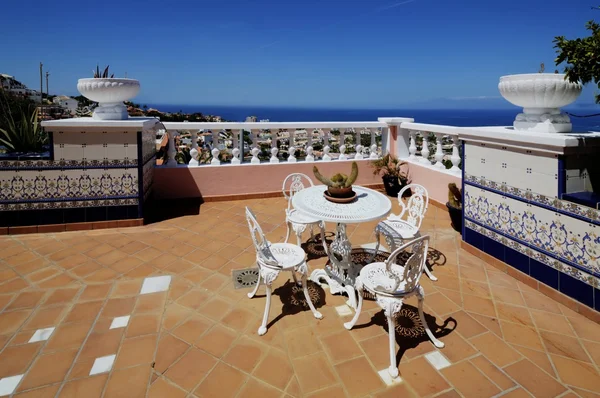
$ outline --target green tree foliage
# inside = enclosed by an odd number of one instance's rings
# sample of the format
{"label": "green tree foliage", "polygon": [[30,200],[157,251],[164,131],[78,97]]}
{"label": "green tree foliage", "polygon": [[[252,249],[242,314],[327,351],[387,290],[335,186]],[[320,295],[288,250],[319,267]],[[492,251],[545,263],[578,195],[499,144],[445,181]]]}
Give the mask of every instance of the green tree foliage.
{"label": "green tree foliage", "polygon": [[[566,62],[567,64],[564,71],[568,80],[572,82],[580,81],[584,84],[592,82],[600,88],[600,25],[593,21],[589,21],[586,25],[586,29],[590,31],[590,36],[586,37],[569,40],[562,36],[555,37],[554,42],[558,56],[555,60],[556,65]],[[600,94],[596,94],[595,98],[596,103],[600,103]]]}

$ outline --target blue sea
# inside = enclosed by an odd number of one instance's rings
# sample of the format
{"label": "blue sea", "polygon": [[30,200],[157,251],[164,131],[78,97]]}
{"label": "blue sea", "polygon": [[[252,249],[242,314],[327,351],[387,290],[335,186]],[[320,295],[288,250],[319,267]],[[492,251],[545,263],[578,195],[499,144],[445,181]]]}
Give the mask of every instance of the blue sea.
{"label": "blue sea", "polygon": [[[227,120],[236,122],[245,121],[247,116],[256,116],[257,120],[268,119],[273,122],[334,121],[376,121],[378,117],[407,117],[414,118],[415,122],[465,127],[486,126],[511,126],[516,115],[520,112],[520,108],[504,109],[351,109],[319,108],[265,107],[237,106],[185,105],[170,105],[148,104],[148,107],[157,109],[164,112],[177,112],[190,113],[199,112],[210,115],[217,115]],[[600,116],[582,118],[570,116],[574,131],[600,131]],[[566,111],[579,115],[585,115],[600,113],[596,108],[573,108]]]}

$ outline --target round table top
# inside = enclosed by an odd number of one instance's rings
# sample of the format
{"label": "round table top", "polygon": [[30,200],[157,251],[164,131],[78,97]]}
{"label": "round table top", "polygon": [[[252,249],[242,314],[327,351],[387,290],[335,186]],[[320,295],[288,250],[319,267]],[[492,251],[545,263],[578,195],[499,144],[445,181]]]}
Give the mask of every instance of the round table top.
{"label": "round table top", "polygon": [[295,194],[292,199],[292,204],[295,209],[305,214],[326,222],[346,223],[359,223],[371,221],[379,219],[387,215],[391,210],[392,205],[390,199],[386,196],[378,192],[371,189],[358,186],[353,186],[353,190],[357,195],[357,199],[350,203],[341,204],[330,202],[324,197],[324,193],[327,188],[323,185],[319,185],[303,189]]}

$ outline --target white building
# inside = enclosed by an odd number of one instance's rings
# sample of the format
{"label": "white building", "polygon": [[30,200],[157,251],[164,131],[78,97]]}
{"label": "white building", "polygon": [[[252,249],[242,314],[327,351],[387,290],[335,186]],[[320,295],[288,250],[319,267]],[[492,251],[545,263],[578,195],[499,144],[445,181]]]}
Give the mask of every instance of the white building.
{"label": "white building", "polygon": [[67,109],[71,114],[75,114],[77,110],[78,106],[78,102],[76,99],[66,96],[57,96],[53,98],[53,103],[62,107],[63,108]]}
{"label": "white building", "polygon": [[6,90],[11,93],[17,95],[29,98],[35,102],[41,102],[41,95],[38,91],[27,88],[28,87],[16,80],[13,76],[5,74],[0,74],[0,84],[2,85],[2,89]]}
{"label": "white building", "polygon": [[257,121],[257,117],[255,116],[248,116],[245,121],[246,123],[250,123],[255,122]]}

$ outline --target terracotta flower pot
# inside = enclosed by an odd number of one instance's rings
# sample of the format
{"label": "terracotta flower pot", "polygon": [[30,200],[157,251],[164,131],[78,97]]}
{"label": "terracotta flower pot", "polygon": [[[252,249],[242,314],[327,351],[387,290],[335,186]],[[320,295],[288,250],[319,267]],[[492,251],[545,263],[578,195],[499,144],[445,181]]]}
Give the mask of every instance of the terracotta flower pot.
{"label": "terracotta flower pot", "polygon": [[328,187],[328,191],[331,197],[338,198],[346,198],[352,196],[353,192],[352,190],[352,186],[351,186],[347,188],[340,188]]}

